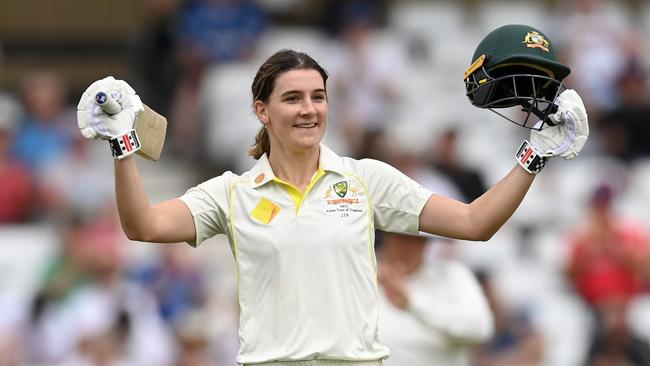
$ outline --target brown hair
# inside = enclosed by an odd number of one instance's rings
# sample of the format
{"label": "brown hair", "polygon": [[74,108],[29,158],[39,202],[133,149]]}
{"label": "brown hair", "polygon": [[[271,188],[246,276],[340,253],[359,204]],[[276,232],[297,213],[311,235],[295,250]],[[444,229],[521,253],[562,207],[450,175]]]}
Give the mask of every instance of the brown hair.
{"label": "brown hair", "polygon": [[[252,83],[251,88],[253,99],[253,103],[259,101],[267,103],[275,85],[275,81],[280,74],[288,71],[302,69],[312,69],[318,71],[322,78],[326,90],[326,83],[328,76],[327,72],[312,58],[308,55],[304,53],[286,49],[282,49],[271,56],[261,65]],[[270,155],[270,142],[267,129],[263,126],[256,135],[254,143],[248,152],[253,158],[257,160],[265,153]]]}

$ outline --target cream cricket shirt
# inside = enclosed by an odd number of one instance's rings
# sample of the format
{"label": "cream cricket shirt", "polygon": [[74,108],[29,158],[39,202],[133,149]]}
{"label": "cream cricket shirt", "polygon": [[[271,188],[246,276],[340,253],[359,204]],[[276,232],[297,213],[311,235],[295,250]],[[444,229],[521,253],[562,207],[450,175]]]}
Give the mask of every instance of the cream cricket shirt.
{"label": "cream cricket shirt", "polygon": [[377,342],[378,300],[374,238],[374,229],[397,232],[418,233],[419,215],[431,193],[393,167],[375,160],[358,160],[340,157],[321,144],[319,169],[303,194],[275,176],[266,156],[262,156],[252,169],[240,176],[228,172],[190,189],[181,197],[193,214],[196,230],[195,246],[218,233],[227,235],[237,266],[240,313],[240,348],[237,360],[240,364],[264,362],[319,359],[354,360],[374,360],[387,357],[389,350]]}

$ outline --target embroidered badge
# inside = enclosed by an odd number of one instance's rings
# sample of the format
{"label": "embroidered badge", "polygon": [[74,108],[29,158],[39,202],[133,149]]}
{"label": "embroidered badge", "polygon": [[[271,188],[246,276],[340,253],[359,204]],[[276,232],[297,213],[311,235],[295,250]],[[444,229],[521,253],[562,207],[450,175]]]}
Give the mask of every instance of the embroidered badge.
{"label": "embroidered badge", "polygon": [[536,31],[531,31],[526,34],[522,43],[526,45],[526,47],[531,48],[538,48],[546,52],[549,52],[549,48],[550,44],[543,35]]}
{"label": "embroidered badge", "polygon": [[348,182],[346,181],[341,181],[333,185],[334,191],[339,197],[343,198],[347,194],[348,188]]}

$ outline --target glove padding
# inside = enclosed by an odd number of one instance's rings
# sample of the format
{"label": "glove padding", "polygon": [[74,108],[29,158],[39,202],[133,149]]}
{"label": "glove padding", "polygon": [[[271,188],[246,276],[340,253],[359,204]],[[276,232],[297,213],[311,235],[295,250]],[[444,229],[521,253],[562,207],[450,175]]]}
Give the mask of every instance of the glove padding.
{"label": "glove padding", "polygon": [[[547,157],[560,156],[567,160],[577,157],[587,141],[589,134],[588,117],[583,103],[579,95],[572,89],[567,89],[559,95],[556,102],[558,106],[558,110],[554,115],[548,116],[557,124],[554,126],[548,126],[541,130],[532,129],[530,139],[531,145],[539,152],[541,156]],[[535,126],[539,126],[542,122],[541,121]]]}
{"label": "glove padding", "polygon": [[[86,139],[93,140],[99,139],[106,140],[122,136],[132,130],[137,117],[144,109],[142,102],[133,89],[124,80],[117,80],[110,76],[94,82],[85,90],[81,98],[77,107],[77,118],[78,126],[82,134]],[[107,114],[95,101],[95,96],[100,91],[109,94],[121,107],[121,111],[113,115]]]}

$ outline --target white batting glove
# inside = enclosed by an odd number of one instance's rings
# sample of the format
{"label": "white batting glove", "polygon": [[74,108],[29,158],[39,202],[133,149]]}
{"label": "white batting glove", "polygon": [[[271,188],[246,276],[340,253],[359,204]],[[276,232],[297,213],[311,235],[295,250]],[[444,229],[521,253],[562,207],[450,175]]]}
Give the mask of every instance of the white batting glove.
{"label": "white batting glove", "polygon": [[[134,129],[134,124],[139,114],[144,110],[144,106],[134,90],[124,80],[117,80],[110,76],[92,83],[84,92],[77,107],[77,121],[81,134],[88,140],[109,140],[114,158],[121,159],[130,155],[140,148],[140,144]],[[100,106],[97,101],[106,102]]]}
{"label": "white batting glove", "polygon": [[549,116],[557,125],[546,127],[540,131],[532,129],[530,139],[531,145],[545,157],[560,156],[567,160],[577,157],[587,141],[589,134],[588,117],[583,103],[579,95],[572,89],[567,89],[559,95],[556,102],[558,105],[558,111],[553,115]]}
{"label": "white batting glove", "polygon": [[[567,89],[559,95],[556,101],[558,108],[557,112],[549,117],[556,124],[552,126],[546,126],[541,130],[531,129],[530,142],[524,141],[518,150],[515,156],[519,164],[530,173],[537,174],[545,165],[548,159],[555,156],[560,156],[567,160],[577,157],[587,141],[589,134],[588,117],[583,102],[577,93],[571,89]],[[535,127],[541,126],[541,120]]]}

